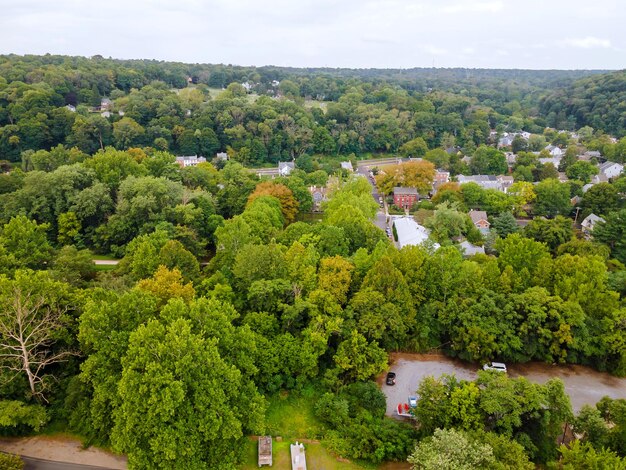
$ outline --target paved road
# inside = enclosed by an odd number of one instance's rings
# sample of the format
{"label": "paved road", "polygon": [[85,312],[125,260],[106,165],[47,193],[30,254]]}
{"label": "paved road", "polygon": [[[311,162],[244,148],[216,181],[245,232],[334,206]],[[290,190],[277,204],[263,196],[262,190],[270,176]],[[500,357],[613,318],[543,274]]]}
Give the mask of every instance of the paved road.
{"label": "paved road", "polygon": [[27,470],[104,470],[111,469],[108,467],[94,466],[77,464],[62,462],[56,462],[28,457],[21,457],[25,463],[24,469]]}
{"label": "paved road", "polygon": [[[604,395],[613,398],[626,398],[626,379],[599,372],[587,367],[572,365],[552,365],[541,363],[527,363],[529,364],[507,365],[510,377],[526,376],[530,381],[537,383],[546,383],[549,379],[557,377],[562,379],[565,385],[565,391],[569,394],[574,412],[578,412],[584,404],[595,405]],[[414,395],[418,385],[423,378],[430,375],[438,377],[444,374],[454,374],[458,379],[475,380],[478,366],[443,356],[435,355],[431,356],[412,354],[392,354],[392,363],[390,369],[397,374],[395,386],[388,386],[381,380],[383,391],[387,398],[387,414],[392,416],[398,403],[406,403],[409,395]]]}
{"label": "paved road", "polygon": [[[366,178],[372,187],[372,197],[378,205],[380,196],[375,185],[372,181],[369,176],[369,169],[368,165],[358,166],[357,173]],[[385,210],[386,208],[386,204],[383,208],[379,209],[377,213],[374,221],[375,225],[384,230],[388,226],[387,221],[388,217]]]}

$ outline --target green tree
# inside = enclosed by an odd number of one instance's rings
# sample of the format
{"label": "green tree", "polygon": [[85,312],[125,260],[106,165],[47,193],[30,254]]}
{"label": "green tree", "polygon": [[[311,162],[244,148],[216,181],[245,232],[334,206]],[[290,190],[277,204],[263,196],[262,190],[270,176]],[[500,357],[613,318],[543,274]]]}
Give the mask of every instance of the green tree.
{"label": "green tree", "polygon": [[493,219],[493,223],[491,225],[491,229],[495,231],[501,238],[506,238],[510,234],[515,233],[519,231],[519,227],[517,223],[515,218],[511,212],[503,212],[497,217]]}
{"label": "green tree", "polygon": [[409,463],[413,464],[413,470],[469,470],[494,468],[495,460],[492,449],[489,445],[471,441],[464,433],[454,430],[437,429],[432,436],[425,439],[418,443],[414,451],[408,459]]}
{"label": "green tree", "polygon": [[237,450],[247,432],[262,432],[264,405],[262,397],[253,389],[243,384],[240,371],[225,362],[218,351],[217,342],[193,333],[190,321],[180,318],[167,325],[151,320],[131,334],[127,353],[122,362],[123,370],[118,389],[120,404],[115,413],[115,425],[112,432],[112,443],[120,451],[128,454],[130,467],[147,468],[151,467],[172,468],[209,468],[222,469],[233,468],[239,457]]}
{"label": "green tree", "polygon": [[622,263],[626,263],[626,209],[621,209],[620,211],[612,212],[606,215],[605,222],[600,222],[594,227],[593,236],[595,240],[608,246],[611,250],[611,255]]}
{"label": "green tree", "polygon": [[534,206],[534,211],[536,215],[543,215],[547,217],[554,217],[557,215],[568,215],[572,208],[570,201],[569,189],[567,185],[561,183],[556,179],[545,179],[536,185],[535,190],[537,197]]}
{"label": "green tree", "polygon": [[597,175],[599,170],[597,166],[589,162],[585,161],[578,161],[567,167],[566,171],[566,175],[571,179],[579,180],[586,184],[590,182],[592,176]]}
{"label": "green tree", "polygon": [[571,240],[574,234],[572,220],[559,215],[553,219],[535,218],[525,227],[523,232],[525,236],[546,244],[554,254],[560,245]]}
{"label": "green tree", "polygon": [[[51,255],[52,250],[47,240],[46,232],[49,227],[47,224],[37,224],[37,222],[30,220],[25,216],[21,215],[13,218],[0,230],[0,271],[25,268],[38,269],[44,268]],[[2,250],[6,253],[4,257],[2,256]]]}
{"label": "green tree", "polygon": [[384,350],[380,348],[376,342],[368,342],[365,337],[353,330],[348,337],[340,343],[336,353],[334,357],[334,361],[340,373],[349,381],[354,380],[360,381],[367,380],[381,373],[387,366],[387,355]]}
{"label": "green tree", "polygon": [[126,116],[113,124],[113,136],[118,147],[122,149],[127,149],[140,143],[142,138],[145,133],[145,129],[131,117]]}

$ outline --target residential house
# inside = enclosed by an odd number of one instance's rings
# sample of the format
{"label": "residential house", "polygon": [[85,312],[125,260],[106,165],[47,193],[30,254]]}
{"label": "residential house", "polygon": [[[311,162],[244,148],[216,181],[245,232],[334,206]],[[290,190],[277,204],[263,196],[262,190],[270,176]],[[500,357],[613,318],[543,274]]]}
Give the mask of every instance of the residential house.
{"label": "residential house", "polygon": [[[408,245],[416,246],[417,245],[424,245],[429,239],[430,231],[416,222],[412,217],[394,217],[393,222],[397,237],[398,249]],[[439,248],[438,243],[432,243],[435,249]]]}
{"label": "residential house", "polygon": [[70,104],[68,104],[64,107],[67,109],[71,112],[76,112],[76,107]]}
{"label": "residential house", "polygon": [[106,111],[111,109],[113,104],[111,100],[108,98],[103,98],[101,99],[100,110],[102,111]]}
{"label": "residential house", "polygon": [[624,166],[621,164],[608,161],[599,165],[599,174],[605,176],[607,179],[614,178],[620,175],[624,169]]}
{"label": "residential house", "polygon": [[416,188],[398,187],[394,187],[393,191],[394,205],[402,208],[407,209],[411,208],[413,204],[419,200],[419,195]]}
{"label": "residential house", "polygon": [[280,162],[279,160],[278,167],[278,172],[280,176],[289,176],[295,168],[295,163],[293,162]]}
{"label": "residential house", "polygon": [[552,145],[549,145],[544,148],[550,153],[551,156],[556,157],[561,157],[564,153],[562,149],[560,147]]}
{"label": "residential house", "polygon": [[502,148],[503,147],[510,147],[512,144],[515,137],[515,135],[513,134],[506,134],[498,140],[498,147]]}
{"label": "residential house", "polygon": [[512,152],[505,152],[505,157],[508,165],[510,169],[511,168],[515,165],[517,158],[517,154],[516,154]]}
{"label": "residential house", "polygon": [[544,165],[548,163],[551,163],[554,167],[558,169],[559,166],[562,159],[562,157],[560,156],[551,156],[553,157],[544,158],[540,158],[538,159],[540,163]]}
{"label": "residential house", "polygon": [[112,115],[111,114],[110,111],[104,111],[100,113],[101,117],[108,118]]}
{"label": "residential house", "polygon": [[500,175],[496,176],[492,175],[475,175],[467,176],[458,174],[457,179],[460,184],[463,184],[472,182],[477,184],[484,189],[494,189],[503,192],[507,192],[508,190],[514,182],[513,176]]}
{"label": "residential house", "polygon": [[352,163],[349,161],[342,161],[340,165],[341,165],[341,168],[346,170],[350,172],[353,172],[354,170]]}
{"label": "residential house", "polygon": [[469,215],[474,225],[482,232],[488,232],[490,227],[490,223],[488,219],[486,211],[470,210]]}
{"label": "residential house", "polygon": [[199,157],[196,155],[192,156],[176,156],[176,163],[182,168],[195,166],[202,162],[206,162],[206,158],[202,157]]}
{"label": "residential house", "polygon": [[483,246],[474,245],[466,240],[459,244],[460,249],[462,250],[464,256],[467,257],[472,256],[478,254],[485,254],[485,250]]}
{"label": "residential house", "polygon": [[434,177],[433,182],[433,189],[435,190],[437,189],[442,185],[449,182],[450,180],[450,172],[441,170],[437,170]]}
{"label": "residential house", "polygon": [[586,151],[583,155],[587,157],[588,157],[588,159],[594,158],[598,159],[602,157],[602,156],[600,151]]}
{"label": "residential house", "polygon": [[327,198],[327,188],[325,187],[310,186],[308,189],[312,197],[313,201],[312,211],[317,212],[321,211],[321,205]]}
{"label": "residential house", "polygon": [[450,155],[456,155],[461,151],[461,147],[457,146],[451,146],[445,149],[445,151]]}
{"label": "residential house", "polygon": [[216,159],[222,161],[226,161],[230,158],[228,158],[228,154],[225,152],[219,152],[217,153],[216,154]]}
{"label": "residential house", "polygon": [[582,222],[581,225],[583,233],[588,237],[590,237],[597,223],[601,222],[605,222],[605,219],[596,215],[592,213],[585,218]]}

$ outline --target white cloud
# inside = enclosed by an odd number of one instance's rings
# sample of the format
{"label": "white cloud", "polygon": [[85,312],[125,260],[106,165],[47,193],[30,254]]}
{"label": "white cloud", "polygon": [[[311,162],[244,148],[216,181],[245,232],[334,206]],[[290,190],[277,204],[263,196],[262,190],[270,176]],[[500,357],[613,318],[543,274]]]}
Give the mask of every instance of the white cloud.
{"label": "white cloud", "polygon": [[443,7],[440,11],[445,14],[468,13],[493,13],[501,11],[504,7],[503,2],[498,0],[494,1],[478,2],[470,0],[471,1],[462,1]]}
{"label": "white cloud", "polygon": [[583,38],[571,38],[563,40],[562,43],[563,45],[585,49],[600,48],[611,48],[611,41],[607,39],[604,39],[591,36],[588,36]]}

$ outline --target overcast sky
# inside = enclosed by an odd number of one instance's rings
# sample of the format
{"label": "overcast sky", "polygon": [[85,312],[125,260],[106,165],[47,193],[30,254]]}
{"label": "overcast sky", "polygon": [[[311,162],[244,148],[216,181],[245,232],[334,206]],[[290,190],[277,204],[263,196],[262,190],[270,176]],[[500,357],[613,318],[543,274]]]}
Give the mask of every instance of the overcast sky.
{"label": "overcast sky", "polygon": [[403,68],[424,67],[526,68],[539,69],[626,69],[626,1],[620,0],[152,0],[0,0],[0,52],[23,54],[101,55],[116,58],[145,58],[191,62],[254,65]]}

